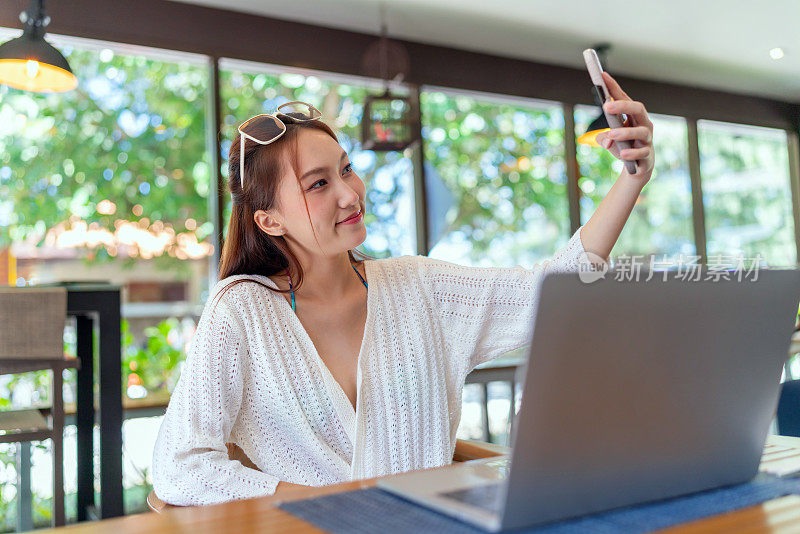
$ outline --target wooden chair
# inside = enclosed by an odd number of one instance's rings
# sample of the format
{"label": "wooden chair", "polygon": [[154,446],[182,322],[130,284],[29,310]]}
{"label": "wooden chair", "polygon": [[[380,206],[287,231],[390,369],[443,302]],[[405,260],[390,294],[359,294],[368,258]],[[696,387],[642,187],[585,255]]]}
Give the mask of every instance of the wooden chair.
{"label": "wooden chair", "polygon": [[[456,445],[453,458],[453,462],[460,462],[497,456],[508,453],[509,449],[503,446],[476,441],[458,439]],[[228,442],[227,446],[229,459],[238,460],[247,467],[254,469],[258,469],[237,445]],[[160,513],[165,510],[176,506],[168,504],[163,501],[152,490],[148,495],[146,500],[149,508],[156,513]]]}
{"label": "wooden chair", "polygon": [[0,375],[23,373],[44,370],[52,370],[51,395],[52,402],[51,407],[7,410],[0,412],[0,443],[18,443],[24,453],[19,454],[19,460],[28,465],[18,465],[19,479],[19,506],[18,527],[25,531],[32,528],[30,476],[30,442],[50,439],[52,443],[53,494],[52,505],[52,524],[57,527],[65,525],[63,441],[64,416],[63,393],[63,371],[68,368],[79,368],[78,359],[65,357],[63,350],[63,331],[66,318],[66,291],[62,288],[27,288],[5,287],[0,289]]}

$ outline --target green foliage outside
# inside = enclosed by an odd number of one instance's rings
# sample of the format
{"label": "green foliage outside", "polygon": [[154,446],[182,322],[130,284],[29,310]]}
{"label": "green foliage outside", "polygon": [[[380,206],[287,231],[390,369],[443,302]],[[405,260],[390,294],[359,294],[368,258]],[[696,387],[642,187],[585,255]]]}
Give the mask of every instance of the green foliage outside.
{"label": "green foliage outside", "polygon": [[552,254],[569,236],[569,222],[564,155],[563,116],[558,104],[507,104],[488,97],[455,95],[443,92],[428,92],[422,94],[423,135],[426,141],[425,156],[435,173],[425,178],[442,182],[453,196],[452,205],[445,215],[446,227],[430,256],[460,263],[487,266],[530,265]]}
{"label": "green foliage outside", "polygon": [[[15,496],[17,488],[12,484],[0,483],[0,532],[12,532],[16,530],[17,513]],[[41,526],[49,526],[52,514],[51,498],[45,498],[34,493],[31,506],[34,525]],[[15,463],[16,455],[15,445],[4,445],[0,449],[0,468],[3,472],[1,477],[6,480],[13,480],[16,475]],[[49,451],[49,447],[42,442],[34,442],[31,447]]]}
{"label": "green foliage outside", "polygon": [[[118,218],[148,225],[156,220],[174,228],[176,232],[193,231],[202,242],[214,231],[208,220],[207,202],[210,173],[205,149],[207,73],[205,67],[184,63],[170,63],[137,56],[116,55],[109,50],[95,51],[64,49],[65,53],[81,83],[76,90],[63,94],[40,95],[0,86],[0,248],[14,242],[30,240],[41,245],[47,229],[76,217],[113,232]],[[109,257],[108,248],[100,246],[86,251],[87,263],[101,261]],[[166,254],[152,260],[168,268],[181,269],[181,261]],[[114,214],[98,212],[98,204],[107,198],[117,206]],[[137,262],[131,257],[126,264],[133,269]],[[197,223],[186,226],[187,219],[192,219]]]}
{"label": "green foliage outside", "polygon": [[797,260],[792,200],[789,178],[787,140],[785,132],[776,130],[702,121],[698,125],[705,214],[709,258],[715,255],[741,254],[748,258],[759,256],[770,266],[793,266]]}
{"label": "green foliage outside", "polygon": [[[178,378],[179,363],[185,359],[185,347],[179,338],[180,326],[177,318],[172,317],[144,329],[145,339],[143,343],[137,344],[131,331],[127,320],[122,320],[123,368],[123,384],[129,387],[133,384],[141,384],[148,393],[171,393]],[[135,375],[132,380],[130,375]]]}

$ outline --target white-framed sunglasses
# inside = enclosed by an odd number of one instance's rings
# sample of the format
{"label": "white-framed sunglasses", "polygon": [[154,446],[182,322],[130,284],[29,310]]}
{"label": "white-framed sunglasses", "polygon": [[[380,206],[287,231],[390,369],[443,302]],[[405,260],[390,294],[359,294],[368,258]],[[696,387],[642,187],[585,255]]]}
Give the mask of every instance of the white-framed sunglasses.
{"label": "white-framed sunglasses", "polygon": [[[286,131],[286,124],[316,120],[321,119],[321,112],[311,104],[298,101],[292,101],[279,106],[274,114],[260,114],[250,118],[237,127],[240,134],[240,184],[243,189],[245,158],[245,144],[246,138],[261,145],[267,145],[279,139]],[[266,121],[264,127],[270,134],[267,139],[259,139],[243,131],[245,127],[259,120]]]}

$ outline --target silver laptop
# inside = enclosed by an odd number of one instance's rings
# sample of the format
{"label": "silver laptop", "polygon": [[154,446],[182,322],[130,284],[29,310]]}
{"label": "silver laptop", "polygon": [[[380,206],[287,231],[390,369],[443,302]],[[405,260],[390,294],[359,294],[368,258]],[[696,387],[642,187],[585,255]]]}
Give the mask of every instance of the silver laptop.
{"label": "silver laptop", "polygon": [[452,465],[441,469],[413,472],[379,480],[378,487],[491,531],[528,526],[747,481],[756,474],[769,426],[776,408],[782,367],[785,362],[800,299],[800,270],[763,270],[741,281],[681,281],[675,273],[655,273],[650,282],[617,281],[610,276],[590,284],[582,283],[577,274],[547,275],[540,289],[539,311],[534,324],[521,406],[517,415],[510,458],[500,457]]}

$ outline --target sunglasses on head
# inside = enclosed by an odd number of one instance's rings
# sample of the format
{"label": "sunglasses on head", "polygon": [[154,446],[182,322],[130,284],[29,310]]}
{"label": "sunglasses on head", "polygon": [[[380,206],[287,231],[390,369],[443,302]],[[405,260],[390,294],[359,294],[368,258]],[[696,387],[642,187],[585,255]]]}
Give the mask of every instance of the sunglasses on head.
{"label": "sunglasses on head", "polygon": [[[280,138],[286,131],[286,124],[316,120],[321,119],[321,112],[316,108],[308,103],[297,101],[292,101],[279,106],[274,114],[262,114],[252,117],[237,127],[240,134],[240,184],[243,189],[245,158],[245,143],[247,139],[262,145],[270,144]],[[262,135],[262,139],[257,138],[243,130],[248,126],[257,123],[262,125],[266,135]]]}

